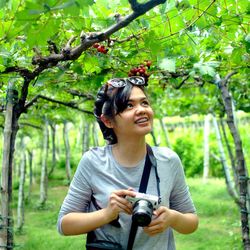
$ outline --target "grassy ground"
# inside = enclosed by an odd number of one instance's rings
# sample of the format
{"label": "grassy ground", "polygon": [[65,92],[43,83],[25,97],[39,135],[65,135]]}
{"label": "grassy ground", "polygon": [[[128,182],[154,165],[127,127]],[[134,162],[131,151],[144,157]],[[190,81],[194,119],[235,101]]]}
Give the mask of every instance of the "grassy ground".
{"label": "grassy ground", "polygon": [[[243,249],[241,245],[241,233],[238,209],[228,195],[225,187],[224,180],[214,179],[209,180],[206,185],[199,179],[188,179],[188,183],[200,218],[200,223],[199,228],[193,235],[181,235],[176,233],[176,244],[178,250],[239,250]],[[64,237],[60,236],[56,230],[56,226],[57,214],[61,203],[67,191],[67,187],[54,182],[49,188],[48,201],[46,208],[42,209],[38,208],[36,203],[39,199],[38,190],[33,192],[32,201],[26,205],[25,220],[25,225],[22,233],[16,233],[15,236],[16,249],[25,250],[32,250],[36,249],[41,250],[66,250],[84,249],[84,236]]]}
{"label": "grassy ground", "polygon": [[197,208],[200,221],[198,230],[191,235],[181,235],[176,233],[176,241],[177,249],[192,250],[239,250],[243,249],[241,242],[240,213],[238,208],[229,196],[226,190],[224,180],[215,179],[209,180],[207,184],[205,184],[199,179],[188,179],[188,182],[193,199]]}

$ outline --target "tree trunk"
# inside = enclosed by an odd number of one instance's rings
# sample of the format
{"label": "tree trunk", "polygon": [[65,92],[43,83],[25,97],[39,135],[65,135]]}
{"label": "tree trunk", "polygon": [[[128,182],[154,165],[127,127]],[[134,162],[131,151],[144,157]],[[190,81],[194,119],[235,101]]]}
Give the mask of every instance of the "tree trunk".
{"label": "tree trunk", "polygon": [[16,157],[13,158],[12,169],[12,177],[13,179],[18,178],[18,173],[17,170],[18,172],[16,165],[17,167],[16,158]]}
{"label": "tree trunk", "polygon": [[16,90],[13,89],[13,83],[9,83],[7,93],[7,99],[5,120],[4,133],[3,153],[2,164],[1,190],[1,219],[0,242],[0,249],[9,250],[13,249],[13,220],[11,207],[12,195],[12,170],[13,158],[15,146],[15,142],[16,136],[18,129],[18,118],[14,110],[14,106],[16,102],[18,94]]}
{"label": "tree trunk", "polygon": [[204,142],[203,140],[204,146],[204,154],[203,177],[203,181],[206,182],[208,178],[209,172],[209,139],[210,121],[210,116],[209,114],[205,116],[204,125]]}
{"label": "tree trunk", "polygon": [[[60,136],[56,136],[56,145],[58,145],[56,148],[56,155],[60,156],[62,154],[60,144],[61,146],[61,140]],[[59,126],[58,130],[60,128]]]}
{"label": "tree trunk", "polygon": [[154,131],[153,129],[150,133],[152,137],[154,145],[157,146],[158,146],[158,145]]}
{"label": "tree trunk", "polygon": [[[220,120],[220,124],[223,132],[223,136],[225,141],[229,156],[232,167],[234,180],[236,188],[237,193],[239,193],[239,180],[238,180],[236,168],[235,163],[235,158],[232,151],[231,147],[228,140],[224,124],[222,117]],[[248,184],[247,186],[247,211],[250,211],[250,196],[249,198],[250,191],[250,187]],[[250,223],[250,216],[248,216],[248,223]],[[248,177],[248,173],[246,173],[246,177]],[[237,121],[236,124],[235,122],[236,126],[237,126]],[[236,114],[235,111],[234,114]]]}
{"label": "tree trunk", "polygon": [[159,119],[160,125],[161,126],[164,136],[164,137],[167,147],[171,148],[171,145],[168,137],[168,133],[167,128],[162,118]]}
{"label": "tree trunk", "polygon": [[68,184],[70,183],[71,179],[71,174],[70,157],[70,148],[68,132],[68,123],[66,122],[64,122],[63,133],[64,143],[65,147],[66,159],[65,169],[66,167],[66,173]]}
{"label": "tree trunk", "polygon": [[18,198],[17,217],[17,229],[20,233],[21,232],[24,224],[24,187],[25,183],[26,167],[26,159],[25,148],[24,141],[23,143],[24,138],[21,139],[22,153],[22,157],[20,166],[20,170],[19,187]]}
{"label": "tree trunk", "polygon": [[47,200],[48,184],[47,165],[48,154],[49,146],[49,137],[48,122],[47,118],[45,118],[44,135],[43,147],[42,164],[41,172],[40,189],[40,205],[43,206],[44,206]]}
{"label": "tree trunk", "polygon": [[52,164],[51,164],[52,166],[48,175],[50,176],[53,172],[56,164],[56,145],[55,141],[56,135],[56,126],[52,124],[50,124],[51,132],[52,149]]}
{"label": "tree trunk", "polygon": [[27,152],[28,152],[29,172],[29,188],[27,198],[27,200],[30,200],[32,190],[33,180],[33,166],[32,168],[33,162],[33,151],[28,150]]}
{"label": "tree trunk", "polygon": [[89,131],[90,125],[89,127],[89,122],[88,122],[85,120],[83,132],[83,140],[82,149],[82,153],[86,152],[87,150],[88,152],[89,146],[89,141],[90,137],[89,135]]}
{"label": "tree trunk", "polygon": [[92,124],[92,128],[93,142],[94,146],[99,146],[98,136],[98,132],[96,126],[96,122],[93,122]]}
{"label": "tree trunk", "polygon": [[237,163],[236,169],[237,171],[237,175],[239,180],[240,202],[241,219],[242,233],[242,238],[244,247],[246,250],[250,250],[249,228],[248,219],[248,215],[249,211],[247,211],[247,198],[249,197],[248,190],[248,183],[249,181],[247,175],[246,176],[247,171],[242,145],[242,141],[238,130],[235,124],[233,113],[232,104],[232,99],[229,93],[228,87],[227,85],[228,81],[232,75],[237,72],[233,72],[229,74],[223,79],[219,78],[216,82],[220,89],[225,109],[227,116],[227,122],[235,144],[235,152]]}

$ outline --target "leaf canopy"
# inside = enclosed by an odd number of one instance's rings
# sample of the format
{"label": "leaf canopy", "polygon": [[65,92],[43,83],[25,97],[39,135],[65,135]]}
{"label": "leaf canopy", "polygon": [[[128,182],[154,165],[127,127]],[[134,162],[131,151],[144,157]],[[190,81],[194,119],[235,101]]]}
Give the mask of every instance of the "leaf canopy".
{"label": "leaf canopy", "polygon": [[[86,49],[77,60],[64,61],[42,72],[32,83],[29,87],[29,91],[26,102],[29,102],[38,94],[66,102],[76,101],[76,105],[82,109],[93,110],[93,100],[85,100],[68,93],[71,89],[88,95],[95,96],[97,89],[109,78],[127,76],[130,69],[141,64],[146,60],[151,60],[149,91],[153,104],[157,109],[156,115],[160,117],[166,115],[187,115],[195,113],[222,112],[217,86],[212,82],[216,74],[223,76],[232,71],[239,72],[231,79],[230,88],[235,101],[236,108],[249,112],[250,108],[249,96],[249,59],[250,42],[249,21],[250,5],[243,0],[236,1],[228,0],[209,1],[201,0],[170,0],[154,8],[123,28],[114,33],[106,40],[99,43],[109,50],[106,54],[100,53],[93,47]],[[0,2],[0,56],[0,71],[4,72],[9,67],[18,66],[32,71],[36,69],[36,65],[32,64],[32,57],[40,55],[45,56],[51,53],[48,41],[52,41],[58,51],[63,49],[71,37],[77,37],[70,46],[77,46],[81,43],[80,35],[83,30],[87,35],[91,32],[103,32],[132,13],[131,7],[128,1],[85,0],[71,1],[57,0],[31,1],[15,0],[9,1],[5,0]],[[3,107],[8,81],[14,81],[19,94],[24,83],[22,77],[18,73],[7,74],[2,72],[0,98]],[[43,101],[37,101],[24,118],[40,115],[41,111],[53,114],[63,107]],[[61,115],[66,115],[68,108]],[[148,1],[139,1],[143,3]]]}

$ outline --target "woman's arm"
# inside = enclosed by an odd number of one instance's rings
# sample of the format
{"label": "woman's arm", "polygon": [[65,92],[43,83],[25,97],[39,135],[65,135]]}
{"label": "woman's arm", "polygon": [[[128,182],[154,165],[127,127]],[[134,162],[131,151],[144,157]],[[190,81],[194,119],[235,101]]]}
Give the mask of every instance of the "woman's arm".
{"label": "woman's arm", "polygon": [[112,221],[110,218],[109,214],[107,212],[107,208],[96,211],[87,213],[73,212],[66,215],[62,218],[61,226],[63,234],[66,235],[75,235],[84,234],[96,229]]}
{"label": "woman's arm", "polygon": [[148,235],[153,236],[164,231],[168,228],[170,227],[182,234],[188,234],[193,232],[197,229],[198,225],[198,217],[196,214],[190,213],[182,213],[175,210],[173,210],[163,206],[159,207],[154,213],[155,217],[149,225],[149,226],[145,227],[144,230]]}
{"label": "woman's arm", "polygon": [[111,193],[107,207],[93,212],[72,212],[67,214],[62,217],[61,224],[62,233],[65,235],[77,235],[87,233],[109,223],[114,220],[118,217],[120,212],[123,212],[128,214],[132,214],[132,205],[124,196],[135,196],[135,192],[130,189],[126,190],[117,190]]}
{"label": "woman's arm", "polygon": [[184,214],[174,210],[172,210],[173,216],[171,227],[177,231],[178,232],[184,234],[189,234],[195,231],[198,227],[199,220],[197,215],[192,213],[186,213]]}

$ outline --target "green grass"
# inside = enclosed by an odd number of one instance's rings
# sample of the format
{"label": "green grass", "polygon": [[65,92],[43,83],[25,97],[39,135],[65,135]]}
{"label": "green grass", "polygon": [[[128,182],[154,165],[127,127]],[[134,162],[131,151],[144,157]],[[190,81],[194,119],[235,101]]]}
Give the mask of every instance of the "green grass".
{"label": "green grass", "polygon": [[[25,216],[25,225],[22,233],[16,233],[15,238],[15,244],[18,246],[14,249],[27,250],[32,250],[36,249],[41,250],[54,250],[65,249],[69,250],[84,249],[85,236],[76,236],[64,237],[59,234],[56,229],[57,217],[60,206],[66,194],[68,187],[66,186],[54,186],[54,182],[49,189],[48,202],[44,208],[40,208],[38,204],[39,198],[39,193],[34,193],[31,201],[26,205]],[[36,190],[34,191],[39,192],[39,190]]]}
{"label": "green grass", "polygon": [[[177,250],[183,250],[243,250],[241,240],[240,215],[237,207],[227,193],[224,180],[218,179],[211,179],[204,185],[200,179],[187,179],[193,199],[197,208],[200,221],[199,227],[197,231],[190,235],[182,235],[175,232]],[[39,199],[39,185],[35,188],[30,202],[26,204],[25,215],[25,225],[22,233],[15,233],[15,239],[16,249],[25,250],[32,250],[36,249],[41,250],[66,250],[84,249],[85,238],[82,236],[63,237],[58,234],[56,228],[57,215],[62,201],[67,191],[67,186],[56,186],[53,181],[50,185],[47,204],[45,208],[41,209],[36,205]]]}
{"label": "green grass", "polygon": [[243,249],[241,241],[241,237],[240,216],[238,208],[227,193],[224,180],[220,179],[214,179],[210,180],[205,184],[199,179],[188,179],[188,182],[199,217],[199,227],[197,231],[190,235],[186,235],[176,234],[176,241],[177,249],[194,250],[211,250],[238,250]]}

